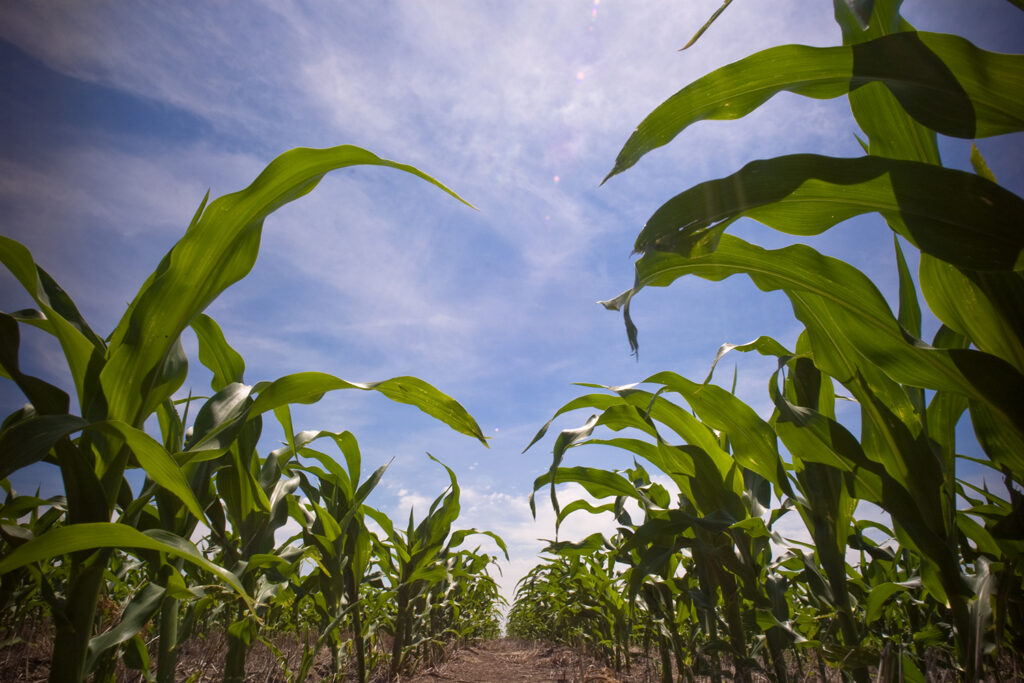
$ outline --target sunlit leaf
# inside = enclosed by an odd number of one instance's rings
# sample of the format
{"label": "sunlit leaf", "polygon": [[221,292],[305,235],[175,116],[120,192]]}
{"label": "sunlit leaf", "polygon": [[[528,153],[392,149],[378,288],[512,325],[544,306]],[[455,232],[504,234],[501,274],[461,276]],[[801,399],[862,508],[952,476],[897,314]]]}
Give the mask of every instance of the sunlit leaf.
{"label": "sunlit leaf", "polygon": [[960,36],[909,31],[887,35],[859,44],[824,48],[790,45],[770,48],[701,77],[661,104],[640,124],[620,152],[607,179],[629,168],[648,152],[667,143],[692,123],[708,119],[736,119],[749,114],[775,94],[785,91],[820,99],[835,98],[870,83],[884,83],[907,111],[922,124],[952,137],[975,138],[1019,131],[1024,123],[1024,56],[993,53],[978,48]]}
{"label": "sunlit leaf", "polygon": [[247,274],[255,263],[264,219],[278,208],[312,191],[326,173],[344,167],[363,164],[387,166],[416,175],[458,198],[453,192],[431,177],[412,167],[383,159],[365,150],[350,145],[325,149],[294,149],[279,156],[246,189],[219,198],[210,203],[181,239],[167,254],[140,290],[112,335],[106,365],[100,377],[111,417],[133,424],[153,410],[166,396],[153,391],[152,379],[181,333],[221,292]]}

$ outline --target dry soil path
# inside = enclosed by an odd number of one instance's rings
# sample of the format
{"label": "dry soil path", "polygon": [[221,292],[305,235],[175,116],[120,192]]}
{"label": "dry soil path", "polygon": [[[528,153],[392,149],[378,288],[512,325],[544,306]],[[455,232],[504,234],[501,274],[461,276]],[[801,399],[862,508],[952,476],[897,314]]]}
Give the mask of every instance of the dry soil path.
{"label": "dry soil path", "polygon": [[584,683],[641,682],[655,680],[649,673],[633,670],[632,675],[618,674],[597,661],[569,648],[549,644],[507,639],[489,641],[456,651],[444,664],[418,673],[412,678],[401,680],[410,683]]}

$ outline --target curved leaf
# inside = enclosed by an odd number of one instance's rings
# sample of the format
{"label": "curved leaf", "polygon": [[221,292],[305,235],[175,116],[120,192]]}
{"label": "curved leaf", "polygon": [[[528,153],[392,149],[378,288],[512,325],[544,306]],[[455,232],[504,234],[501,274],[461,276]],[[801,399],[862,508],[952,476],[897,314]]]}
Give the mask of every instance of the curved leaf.
{"label": "curved leaf", "polygon": [[85,671],[92,671],[99,658],[110,649],[126,642],[138,634],[156,613],[160,607],[167,589],[154,583],[146,583],[135,595],[125,609],[118,624],[102,634],[90,639],[88,647],[89,653]]}
{"label": "curved leaf", "polygon": [[548,484],[578,483],[591,495],[596,498],[617,497],[621,496],[640,500],[640,495],[634,485],[626,478],[614,472],[590,467],[577,466],[571,467],[558,468],[553,472],[546,473],[535,480],[533,490],[536,491]]}
{"label": "curved leaf", "polygon": [[252,601],[234,574],[204,558],[189,541],[162,530],[142,532],[124,524],[105,522],[93,523],[73,524],[53,529],[16,549],[0,561],[0,575],[31,563],[50,560],[55,557],[80,551],[107,548],[151,550],[171,554],[217,576],[236,591],[247,603]]}
{"label": "curved leaf", "polygon": [[90,424],[87,429],[111,434],[123,439],[149,478],[181,500],[196,519],[203,520],[204,514],[182,471],[172,456],[165,450],[161,444],[144,432],[122,422],[113,421]]}
{"label": "curved leaf", "polygon": [[1024,199],[977,175],[924,163],[876,157],[838,158],[801,154],[750,162],[734,175],[696,185],[663,204],[650,218],[636,239],[635,251],[644,253],[655,250],[685,251],[694,254],[714,248],[706,238],[711,230],[739,217],[747,216],[778,230],[795,235],[816,235],[851,217],[875,211],[884,216],[892,228],[924,252],[955,265],[976,270],[1010,270],[1023,268],[1024,233],[1018,227],[1024,223]]}
{"label": "curved leaf", "polygon": [[777,447],[774,431],[748,405],[726,390],[712,384],[698,384],[672,372],[660,372],[646,379],[644,383],[661,384],[669,391],[678,393],[686,400],[703,423],[726,434],[733,446],[733,456],[740,465],[757,473],[787,493],[789,485]]}
{"label": "curved leaf", "polygon": [[109,417],[133,424],[151,412],[166,396],[153,391],[150,379],[182,332],[222,291],[245,276],[255,263],[264,219],[275,210],[313,190],[325,174],[335,169],[362,164],[385,166],[411,173],[433,184],[462,201],[456,194],[437,181],[413,167],[386,160],[358,147],[340,146],[326,149],[293,149],[275,158],[247,189],[215,199],[206,207],[143,285],[112,335],[106,366],[101,374],[101,382],[108,401]]}
{"label": "curved leaf", "polygon": [[[784,290],[809,331],[837,340],[842,346],[856,349],[856,365],[828,364],[828,358],[818,355],[819,345],[815,345],[815,364],[841,382],[851,381],[856,373],[884,372],[892,381],[922,388],[951,391],[967,396],[992,410],[994,423],[1018,439],[1024,431],[1024,407],[1018,398],[1024,394],[1024,377],[1014,367],[992,355],[968,349],[947,349],[930,347],[918,340],[908,339],[879,292],[865,275],[842,261],[825,256],[802,244],[775,250],[765,250],[732,236],[723,235],[715,252],[693,258],[664,252],[650,252],[638,261],[636,282],[627,299],[645,286],[666,286],[687,273],[711,280],[720,280],[735,274],[746,273],[761,290]],[[1024,455],[1013,455],[1010,448],[998,458],[1019,472],[1024,465]],[[901,409],[895,396],[890,409],[896,409],[901,419],[912,419],[913,408]]]}
{"label": "curved leaf", "polygon": [[627,141],[606,180],[634,165],[645,153],[666,144],[688,126],[700,120],[731,120],[747,115],[777,93],[785,91],[820,99],[836,98],[869,83],[884,83],[907,111],[922,124],[944,134],[964,138],[984,137],[1018,131],[1024,127],[1024,56],[988,52],[955,35],[903,31],[853,45],[819,48],[793,44],[770,48],[716,70],[685,87],[656,108],[638,127]]}
{"label": "curved leaf", "polygon": [[251,418],[289,403],[312,403],[317,401],[327,392],[342,389],[376,390],[394,401],[411,405],[446,424],[457,432],[474,437],[486,446],[487,440],[479,426],[469,413],[455,400],[424,381],[414,377],[402,376],[378,382],[359,383],[347,381],[326,373],[314,372],[305,372],[284,376],[272,382],[260,382],[255,387],[258,397],[248,412]]}
{"label": "curved leaf", "polygon": [[95,363],[94,369],[102,365],[102,357],[105,347],[101,339],[89,328],[69,297],[44,270],[36,265],[29,250],[17,241],[0,235],[0,260],[17,279],[39,307],[49,324],[47,329],[58,338],[76,388],[80,405],[84,414],[93,404],[88,387],[90,363]]}
{"label": "curved leaf", "polygon": [[192,321],[191,326],[197,336],[199,343],[199,358],[202,363],[213,372],[211,387],[215,392],[219,391],[229,384],[237,382],[243,382],[245,363],[241,355],[228,344],[219,325],[210,317],[201,313]]}
{"label": "curved leaf", "polygon": [[83,429],[89,423],[80,417],[69,415],[38,415],[16,423],[4,429],[0,434],[0,479],[4,479],[17,470],[41,460],[45,457],[59,440]]}

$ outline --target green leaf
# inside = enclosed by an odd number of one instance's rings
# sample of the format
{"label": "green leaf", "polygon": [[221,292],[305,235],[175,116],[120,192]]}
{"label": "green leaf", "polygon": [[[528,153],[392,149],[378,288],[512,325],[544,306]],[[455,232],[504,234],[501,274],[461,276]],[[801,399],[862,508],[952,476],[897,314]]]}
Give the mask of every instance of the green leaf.
{"label": "green leaf", "polygon": [[897,317],[901,325],[916,338],[921,338],[921,312],[915,285],[906,262],[898,237],[894,235],[893,238],[899,278],[899,307]]}
{"label": "green leaf", "polygon": [[699,39],[707,30],[719,17],[731,3],[733,0],[724,0],[723,3],[680,50],[683,51],[689,48],[696,43]]}
{"label": "green leaf", "polygon": [[586,467],[564,467],[542,475],[535,480],[533,490],[538,490],[543,486],[551,484],[578,483],[591,495],[596,498],[614,497],[621,496],[636,499],[640,498],[639,493],[629,480],[622,476],[613,472],[596,468]]}
{"label": "green leaf", "polygon": [[123,439],[150,479],[180,499],[196,519],[203,520],[204,514],[182,471],[172,456],[165,450],[161,444],[144,432],[122,422],[114,421],[90,424],[87,429],[103,432]]}
{"label": "green leaf", "polygon": [[83,429],[89,423],[80,417],[69,415],[37,415],[37,416],[18,422],[4,429],[0,434],[0,479],[4,479],[17,470],[41,460],[46,457],[57,441]]}
{"label": "green leaf", "polygon": [[99,659],[105,652],[126,642],[139,633],[156,613],[160,607],[166,591],[164,587],[152,583],[148,583],[137,592],[124,610],[117,625],[100,635],[89,639],[86,671],[91,672]]}
{"label": "green leaf", "polygon": [[734,350],[745,352],[755,351],[762,355],[780,357],[794,355],[773,338],[766,336],[761,336],[751,342],[740,344],[725,343],[720,346],[707,376],[704,381],[704,385],[710,383],[715,369],[720,360],[727,353]]}
{"label": "green leaf", "polygon": [[886,582],[877,585],[873,585],[867,597],[866,612],[866,623],[871,624],[879,618],[886,603],[895,594],[901,592],[907,592],[907,586],[898,583]]}
{"label": "green leaf", "polygon": [[450,492],[446,495],[439,496],[431,506],[430,511],[416,531],[416,538],[425,548],[440,548],[450,533],[451,526],[458,517],[460,510],[460,490],[455,473],[452,469],[433,456],[428,453],[428,457],[442,466],[448,472],[450,480]]}
{"label": "green leaf", "polygon": [[614,513],[616,505],[613,503],[595,506],[585,500],[579,499],[571,502],[560,510],[557,516],[555,529],[557,534],[561,524],[566,518],[574,512],[580,510],[597,515],[605,513]]}
{"label": "green leaf", "polygon": [[457,401],[420,379],[413,377],[398,377],[378,382],[360,383],[347,381],[325,373],[307,372],[285,376],[270,383],[261,381],[255,388],[259,395],[249,412],[251,417],[289,403],[312,403],[317,401],[328,391],[351,388],[378,391],[394,401],[415,406],[425,413],[442,421],[457,432],[474,437],[486,446],[486,439],[477,423]]}
{"label": "green leaf", "polygon": [[[95,360],[98,367],[102,365],[103,344],[85,324],[70,298],[61,290],[54,292],[56,285],[46,272],[37,265],[28,249],[11,239],[0,236],[0,260],[36,302],[49,324],[48,328],[59,341],[65,355],[83,412],[92,406],[92,397],[88,385],[89,376],[89,364]],[[72,319],[67,318],[60,313],[67,313]],[[10,373],[5,361],[4,368]]]}
{"label": "green leaf", "polygon": [[254,400],[252,396],[253,387],[240,383],[233,383],[224,387],[202,405],[195,419],[192,434],[187,445],[187,455],[204,451],[222,451],[230,447],[250,417]]}
{"label": "green leaf", "polygon": [[777,449],[774,431],[749,406],[729,392],[715,385],[695,383],[673,372],[660,372],[648,378],[643,382],[664,385],[667,390],[678,393],[684,397],[704,424],[727,435],[733,447],[733,456],[740,465],[759,474],[783,491],[788,492],[789,485],[784,473],[782,460]]}
{"label": "green leaf", "polygon": [[218,577],[232,588],[247,602],[251,600],[235,575],[204,558],[189,541],[162,530],[142,532],[124,524],[104,522],[75,524],[55,528],[16,549],[0,561],[0,575],[29,564],[49,560],[58,556],[86,550],[94,550],[102,548],[137,549],[158,551],[178,557]]}
{"label": "green leaf", "polygon": [[975,173],[994,183],[997,181],[994,175],[974,142],[972,142],[971,147],[970,161]]}
{"label": "green leaf", "polygon": [[945,325],[968,338],[978,349],[1000,357],[1013,365],[1020,371],[1024,371],[1024,318],[1019,314],[1024,308],[1024,274],[1019,272],[1009,273],[981,272],[961,269],[926,254],[922,254],[919,269],[921,287],[930,309]]}
{"label": "green leaf", "polygon": [[863,27],[867,27],[871,18],[874,4],[874,0],[844,0],[849,9],[858,19]]}
{"label": "green leaf", "polygon": [[191,326],[197,336],[199,343],[199,358],[202,363],[213,372],[211,387],[216,393],[231,383],[242,383],[245,366],[244,359],[227,342],[219,325],[211,318],[204,314],[200,314],[192,321]]}
{"label": "green leaf", "polygon": [[144,284],[112,335],[106,365],[100,377],[108,402],[111,417],[134,425],[150,413],[166,396],[154,390],[150,380],[182,332],[222,291],[245,276],[255,263],[264,219],[275,210],[313,190],[325,174],[336,169],[359,164],[386,166],[413,174],[437,186],[457,198],[453,192],[431,177],[412,167],[383,159],[365,150],[350,145],[325,149],[294,149],[279,156],[246,189],[216,199],[205,208]]}
{"label": "green leaf", "polygon": [[605,538],[599,533],[595,533],[588,536],[580,542],[551,542],[541,551],[566,556],[584,556],[591,555],[596,551],[601,550],[605,544]]}
{"label": "green leaf", "polygon": [[481,531],[474,529],[458,530],[452,534],[452,538],[449,544],[449,548],[455,548],[459,546],[467,536],[476,534],[485,535],[493,539],[498,547],[502,550],[507,561],[509,558],[508,550],[505,543],[501,537],[495,533],[487,530]]}
{"label": "green leaf", "polygon": [[885,217],[893,229],[923,251],[955,265],[976,270],[1011,270],[1023,267],[1024,234],[1018,228],[1024,221],[1024,200],[977,175],[922,163],[871,156],[850,159],[801,154],[751,162],[732,176],[699,184],[669,200],[652,215],[636,240],[635,251],[645,253],[655,250],[682,251],[696,255],[710,250],[693,251],[692,242],[706,230],[745,215],[785,233],[804,236],[818,234],[853,216],[876,211]]}
{"label": "green leaf", "polygon": [[[995,356],[968,349],[946,349],[930,347],[918,340],[907,339],[881,294],[865,276],[847,263],[824,256],[804,244],[767,251],[730,235],[723,235],[715,253],[694,258],[662,252],[650,252],[636,263],[637,277],[631,296],[645,286],[667,286],[683,275],[690,274],[714,281],[745,272],[762,291],[783,290],[790,299],[799,318],[818,339],[815,348],[815,365],[845,384],[861,373],[900,419],[914,421],[915,410],[895,382],[921,388],[956,392],[975,400],[983,408],[991,409],[991,427],[1006,431],[1007,438],[1020,439],[1024,428],[1024,407],[1018,397],[1024,394],[1024,377],[1010,365]],[[988,449],[988,454],[1019,472],[1024,464],[1024,455],[1015,455],[1010,441],[996,456]],[[826,340],[847,356],[826,355]],[[877,382],[871,377],[883,371]]]}
{"label": "green leaf", "polygon": [[981,50],[960,36],[907,31],[852,45],[818,48],[792,44],[770,48],[703,76],[658,106],[637,128],[621,150],[607,179],[633,166],[645,153],[664,145],[690,125],[701,120],[733,120],[749,114],[774,95],[784,91],[820,99],[836,98],[871,83],[884,83],[910,115],[924,125],[946,135],[965,138],[985,137],[1019,131],[1024,125],[1024,56],[1000,54]]}

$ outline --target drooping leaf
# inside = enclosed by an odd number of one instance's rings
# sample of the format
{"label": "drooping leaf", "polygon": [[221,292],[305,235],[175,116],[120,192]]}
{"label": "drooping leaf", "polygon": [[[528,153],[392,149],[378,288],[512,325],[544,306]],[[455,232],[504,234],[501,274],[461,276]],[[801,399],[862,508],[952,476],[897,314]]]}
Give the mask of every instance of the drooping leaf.
{"label": "drooping leaf", "polygon": [[14,472],[43,459],[59,440],[79,431],[89,423],[78,416],[66,415],[38,415],[29,419],[18,422],[0,431],[0,479],[4,479]]}
{"label": "drooping leaf", "polygon": [[105,652],[126,642],[138,634],[156,613],[160,607],[166,591],[164,587],[152,583],[148,583],[139,590],[124,610],[117,625],[100,635],[90,639],[88,649],[89,653],[86,665],[86,671],[91,671],[99,659]]}
{"label": "drooping leaf", "polygon": [[[91,363],[95,373],[101,365],[104,348],[103,343],[85,323],[69,298],[43,270],[36,265],[29,250],[17,241],[0,235],[0,262],[12,273],[29,295],[33,298],[48,322],[48,328],[60,342],[78,395],[79,403],[85,415],[93,403],[93,397],[87,385],[93,378],[89,375]],[[67,314],[71,319],[65,318],[63,314]]]}
{"label": "drooping leaf", "polygon": [[753,341],[742,344],[736,344],[726,343],[721,345],[717,351],[716,355],[708,374],[703,383],[708,384],[711,380],[716,366],[723,356],[727,353],[734,350],[742,352],[756,351],[762,355],[780,357],[793,355],[776,340],[767,336],[762,336]]}
{"label": "drooping leaf", "polygon": [[453,532],[448,548],[455,548],[461,545],[465,538],[471,535],[477,534],[489,536],[503,552],[507,561],[509,558],[508,549],[503,539],[497,534],[488,530],[480,531],[473,529],[466,529]]}
{"label": "drooping leaf", "polygon": [[533,490],[538,490],[542,487],[550,484],[579,483],[588,493],[596,498],[600,498],[621,496],[638,499],[639,495],[635,487],[624,477],[613,472],[596,468],[579,466],[557,468],[554,473],[546,473],[535,480]]}
{"label": "drooping leaf", "polygon": [[220,578],[248,602],[250,598],[234,574],[204,558],[189,541],[162,530],[142,532],[124,524],[104,522],[73,524],[56,528],[16,549],[0,561],[0,575],[29,564],[80,551],[104,548],[139,549],[163,552],[180,558]]}
{"label": "drooping leaf", "polygon": [[192,329],[196,332],[199,342],[199,358],[202,363],[213,372],[211,387],[216,393],[231,383],[242,382],[245,366],[244,359],[227,342],[219,325],[211,318],[204,314],[198,314],[191,324]]}
{"label": "drooping leaf", "polygon": [[306,372],[289,375],[270,382],[260,382],[255,387],[258,397],[250,410],[250,416],[258,415],[288,403],[310,403],[318,401],[325,392],[344,389],[376,390],[395,401],[415,406],[427,414],[440,420],[456,431],[474,437],[486,446],[487,442],[478,424],[459,403],[423,380],[413,377],[398,377],[378,382],[359,383],[347,381],[325,373]]}
{"label": "drooping leaf", "polygon": [[835,98],[870,83],[884,83],[907,111],[921,124],[953,137],[976,138],[1018,131],[1024,124],[1024,56],[988,52],[955,35],[906,31],[851,45],[821,48],[793,44],[770,48],[712,72],[695,81],[661,104],[639,125],[620,152],[607,179],[631,167],[649,151],[666,144],[692,123],[706,119],[731,120],[747,115],[777,93],[785,91],[820,99]]}
{"label": "drooping leaf", "polygon": [[218,198],[209,204],[145,282],[112,335],[106,365],[101,375],[101,382],[109,404],[110,417],[133,424],[151,412],[166,397],[152,388],[151,379],[182,332],[221,292],[248,273],[256,260],[264,218],[275,210],[313,190],[326,173],[344,167],[363,164],[386,166],[416,175],[458,198],[453,192],[431,177],[412,167],[383,159],[365,150],[350,145],[324,149],[294,149],[279,156],[244,190]]}
{"label": "drooping leaf", "polygon": [[[995,356],[968,349],[945,349],[930,347],[917,340],[908,340],[880,293],[865,276],[847,263],[824,256],[804,244],[767,251],[730,235],[723,235],[715,253],[692,258],[665,252],[650,252],[637,262],[637,279],[631,296],[645,286],[666,286],[687,273],[711,280],[720,280],[735,274],[746,273],[761,290],[784,290],[794,305],[794,309],[810,331],[834,339],[855,350],[856,364],[851,367],[839,362],[828,365],[828,357],[816,355],[815,362],[822,370],[844,382],[853,379],[851,372],[871,373],[881,370],[893,381],[921,388],[951,391],[965,395],[992,409],[993,424],[1019,439],[1024,430],[1024,408],[1017,397],[1024,394],[1024,376],[1010,365]],[[911,419],[914,410],[898,406],[907,399],[893,392],[891,407],[904,419]],[[1024,456],[1012,456],[1012,449],[1000,456],[1011,458],[1005,463],[1018,472],[1024,465]]]}
{"label": "drooping leaf", "polygon": [[880,212],[901,235],[923,251],[955,265],[976,270],[1012,270],[1024,267],[1024,235],[1017,227],[1024,222],[1024,200],[977,175],[922,163],[869,156],[850,159],[801,154],[751,162],[733,175],[694,186],[663,204],[650,218],[636,239],[635,251],[645,253],[653,250],[680,251],[695,254],[713,250],[713,244],[694,251],[692,242],[704,232],[740,216],[752,218],[778,230],[796,235],[816,235],[851,217],[870,212]]}

